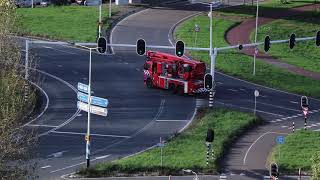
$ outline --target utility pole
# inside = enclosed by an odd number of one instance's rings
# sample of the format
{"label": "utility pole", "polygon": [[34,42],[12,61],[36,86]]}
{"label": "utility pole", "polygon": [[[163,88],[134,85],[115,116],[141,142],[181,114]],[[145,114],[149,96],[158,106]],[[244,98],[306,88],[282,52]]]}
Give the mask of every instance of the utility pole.
{"label": "utility pole", "polygon": [[[258,24],[259,8],[259,0],[257,0],[256,6],[257,4],[256,11],[256,22],[255,37],[255,43],[257,43],[257,38],[258,28]],[[258,46],[255,46],[254,51],[254,55],[253,70],[253,76],[255,76],[256,72],[256,56],[258,52]]]}
{"label": "utility pole", "polygon": [[88,91],[88,119],[87,126],[86,143],[86,154],[87,168],[90,167],[90,122],[91,106],[91,70],[92,54],[92,48],[90,48],[90,52],[89,65],[89,74]]}

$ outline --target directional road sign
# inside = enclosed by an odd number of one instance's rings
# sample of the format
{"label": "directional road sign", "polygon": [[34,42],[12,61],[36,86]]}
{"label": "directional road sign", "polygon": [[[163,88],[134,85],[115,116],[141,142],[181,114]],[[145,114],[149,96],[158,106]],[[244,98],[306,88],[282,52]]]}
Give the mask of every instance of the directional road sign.
{"label": "directional road sign", "polygon": [[[109,102],[108,99],[101,98],[99,97],[91,96],[91,104],[94,105],[100,106],[103,107],[107,107]],[[84,93],[80,92],[79,91],[77,95],[78,99],[79,100],[83,102],[88,103],[88,95]]]}
{"label": "directional road sign", "polygon": [[259,92],[260,91],[256,90],[254,92],[255,97],[258,97],[259,96]]}
{"label": "directional road sign", "polygon": [[78,86],[77,86],[79,91],[83,92],[88,94],[88,89],[89,89],[88,85],[78,82]]}
{"label": "directional road sign", "polygon": [[276,139],[277,144],[284,144],[285,140],[285,137],[283,136],[277,136]]}
{"label": "directional road sign", "polygon": [[[100,107],[92,105],[91,104],[90,112],[94,114],[103,116],[107,116],[108,112],[109,111],[105,108]],[[81,110],[88,112],[88,104],[80,101],[77,102],[77,107]]]}

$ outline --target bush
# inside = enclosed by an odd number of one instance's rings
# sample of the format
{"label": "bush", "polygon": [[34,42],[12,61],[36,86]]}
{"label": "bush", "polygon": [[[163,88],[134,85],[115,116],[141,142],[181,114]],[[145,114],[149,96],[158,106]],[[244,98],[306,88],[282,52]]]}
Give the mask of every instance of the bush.
{"label": "bush", "polygon": [[320,152],[317,152],[312,158],[312,179],[315,180],[320,180]]}

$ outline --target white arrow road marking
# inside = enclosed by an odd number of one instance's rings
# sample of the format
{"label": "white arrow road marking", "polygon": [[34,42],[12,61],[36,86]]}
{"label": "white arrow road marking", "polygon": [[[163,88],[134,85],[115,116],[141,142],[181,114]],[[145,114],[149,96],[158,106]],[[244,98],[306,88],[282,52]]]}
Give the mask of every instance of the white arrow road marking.
{"label": "white arrow road marking", "polygon": [[50,167],[52,166],[49,165],[41,167],[41,169],[51,168]]}
{"label": "white arrow road marking", "polygon": [[100,156],[95,158],[94,160],[97,160],[104,159],[110,156],[110,154],[102,156]]}

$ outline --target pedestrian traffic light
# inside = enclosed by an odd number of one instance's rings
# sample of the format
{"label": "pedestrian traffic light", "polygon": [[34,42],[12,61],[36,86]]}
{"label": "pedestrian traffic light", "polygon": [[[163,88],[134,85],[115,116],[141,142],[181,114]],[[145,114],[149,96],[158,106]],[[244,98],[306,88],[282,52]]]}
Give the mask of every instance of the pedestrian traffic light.
{"label": "pedestrian traffic light", "polygon": [[295,45],[295,40],[296,42],[295,38],[296,40],[296,36],[294,33],[290,35],[289,45],[290,49],[293,49]]}
{"label": "pedestrian traffic light", "polygon": [[212,143],[214,139],[214,132],[210,127],[207,131],[207,135],[205,140],[207,141],[205,142],[209,142]]}
{"label": "pedestrian traffic light", "polygon": [[176,44],[176,49],[175,47],[176,51],[176,55],[179,57],[183,56],[184,52],[184,42],[182,41],[177,41]]}
{"label": "pedestrian traffic light", "polygon": [[211,74],[207,73],[206,75],[205,73],[204,79],[204,83],[205,89],[210,90],[211,90],[213,86],[213,82],[212,81],[213,79]]}
{"label": "pedestrian traffic light", "polygon": [[264,51],[267,52],[269,51],[270,47],[270,37],[268,36],[265,37],[264,46]]}
{"label": "pedestrian traffic light", "polygon": [[107,42],[105,38],[103,37],[99,37],[97,41],[97,49],[100,54],[102,54],[106,52],[107,46],[106,47],[107,43]]}
{"label": "pedestrian traffic light", "polygon": [[309,107],[308,98],[306,96],[302,96],[301,99],[301,107],[304,108],[308,108]]}
{"label": "pedestrian traffic light", "polygon": [[270,176],[274,178],[278,178],[279,174],[278,169],[278,165],[276,163],[272,163],[270,166]]}
{"label": "pedestrian traffic light", "polygon": [[136,50],[137,54],[141,56],[145,54],[146,50],[146,44],[144,39],[141,39],[137,40],[136,46]]}
{"label": "pedestrian traffic light", "polygon": [[316,35],[316,45],[319,46],[320,46],[320,31],[318,31]]}

